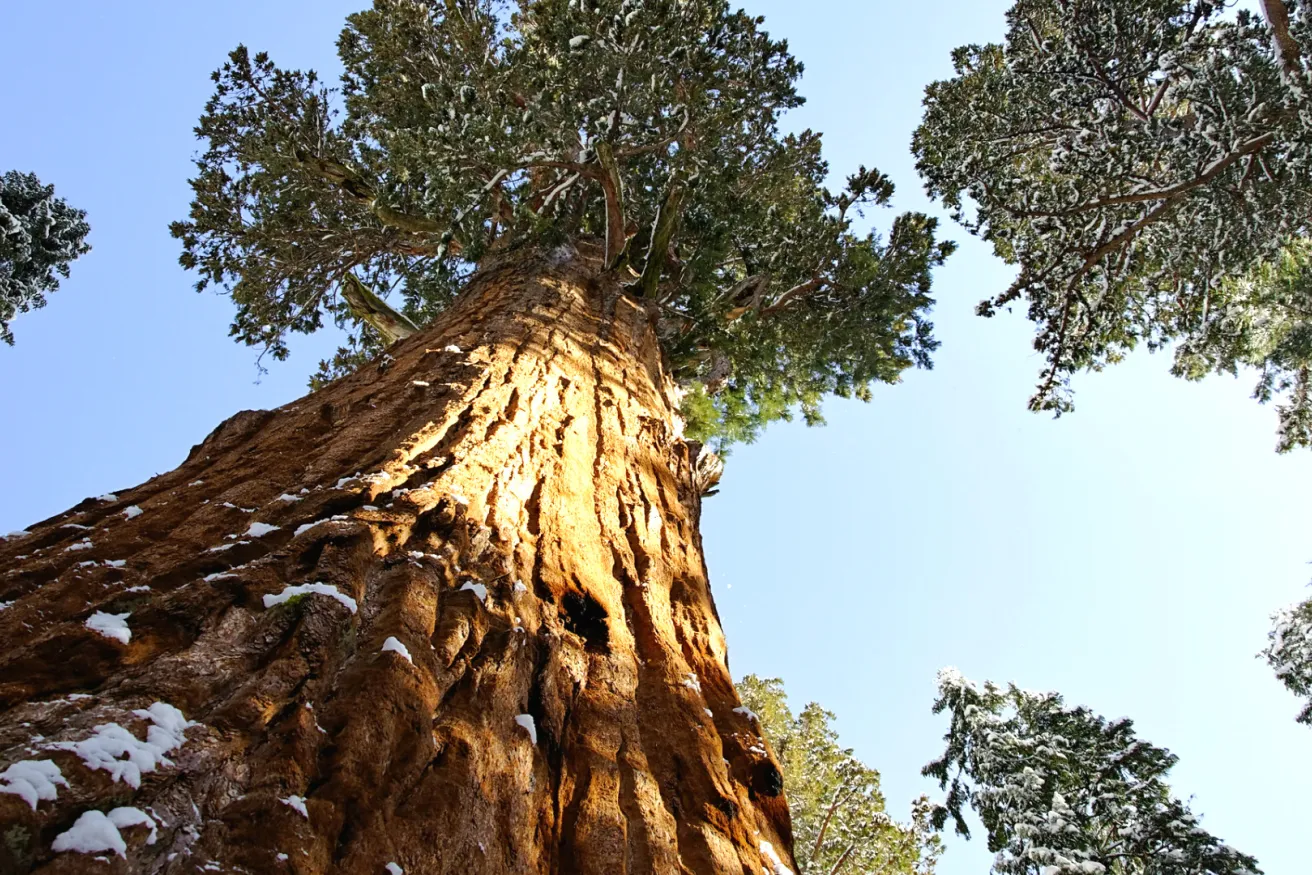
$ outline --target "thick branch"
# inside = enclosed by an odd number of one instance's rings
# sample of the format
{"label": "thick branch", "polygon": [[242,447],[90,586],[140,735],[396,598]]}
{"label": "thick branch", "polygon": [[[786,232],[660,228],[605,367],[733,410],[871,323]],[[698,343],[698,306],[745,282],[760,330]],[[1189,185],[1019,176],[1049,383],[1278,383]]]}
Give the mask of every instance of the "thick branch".
{"label": "thick branch", "polygon": [[1260,0],[1263,13],[1273,32],[1274,48],[1282,70],[1289,77],[1300,75],[1302,71],[1300,46],[1290,33],[1288,11],[1284,0]]}
{"label": "thick branch", "polygon": [[412,335],[418,330],[417,326],[402,314],[394,309],[370,290],[350,271],[345,274],[340,293],[355,317],[369,324],[379,333],[385,344],[389,345]]}
{"label": "thick branch", "polygon": [[809,294],[819,289],[823,282],[817,278],[812,279],[797,285],[783,293],[777,301],[762,312],[766,315],[770,315],[781,310],[794,300]]}
{"label": "thick branch", "polygon": [[676,180],[672,180],[669,191],[655,219],[651,243],[648,249],[646,261],[638,283],[641,297],[648,298],[655,298],[659,281],[666,259],[670,243],[676,229],[684,193],[683,185]]}
{"label": "thick branch", "polygon": [[625,223],[622,180],[619,168],[610,143],[604,141],[597,144],[596,149],[601,169],[599,180],[605,193],[606,205],[606,230],[605,265],[607,269],[614,267],[618,261],[625,244]]}
{"label": "thick branch", "polygon": [[382,224],[407,232],[425,234],[441,234],[447,229],[443,225],[429,218],[402,213],[377,202],[374,188],[352,169],[336,161],[296,149],[296,160],[308,172],[334,185],[375,214]]}

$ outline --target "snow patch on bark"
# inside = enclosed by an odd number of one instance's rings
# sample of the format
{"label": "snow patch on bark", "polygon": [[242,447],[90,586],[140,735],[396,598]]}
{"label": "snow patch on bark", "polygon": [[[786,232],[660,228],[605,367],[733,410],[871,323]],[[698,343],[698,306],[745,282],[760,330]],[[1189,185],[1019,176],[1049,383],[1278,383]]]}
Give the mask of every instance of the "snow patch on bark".
{"label": "snow patch on bark", "polygon": [[127,519],[130,520],[142,515],[143,511],[137,506],[133,505],[123,510],[122,512]]}
{"label": "snow patch on bark", "polygon": [[152,773],[162,766],[173,765],[166,755],[186,743],[185,730],[199,724],[187,720],[178,709],[164,702],[156,702],[148,708],[132,711],[135,716],[152,723],[143,742],[118,723],[100,724],[94,727],[94,733],[91,737],[75,742],[57,742],[44,745],[48,749],[75,752],[89,769],[107,771],[114,781],[122,780],[134,789],[139,789],[142,775]]}
{"label": "snow patch on bark", "polygon": [[784,865],[770,842],[760,841],[760,850],[763,856],[770,862],[772,869],[772,875],[794,875],[788,867]]}
{"label": "snow patch on bark", "polygon": [[357,601],[351,597],[339,591],[335,586],[318,582],[309,584],[290,586],[277,595],[267,594],[263,597],[263,602],[266,609],[285,603],[300,595],[315,594],[325,595],[336,600],[348,609],[352,614],[356,614],[358,609]]}
{"label": "snow patch on bark", "polygon": [[84,550],[92,549],[94,545],[89,538],[84,538],[84,539],[65,548],[65,552],[81,551]]}
{"label": "snow patch on bark", "polygon": [[403,868],[394,862],[388,862],[384,868],[389,875],[403,875]]}
{"label": "snow patch on bark", "polygon": [[488,594],[487,587],[480,583],[467,582],[460,587],[459,591],[472,591],[478,597],[480,601],[485,602]]}
{"label": "snow patch on bark", "polygon": [[290,795],[289,797],[281,798],[280,801],[284,804],[292,808],[308,820],[309,816],[304,797],[296,795]]}
{"label": "snow patch on bark", "polygon": [[131,636],[131,632],[126,622],[131,612],[114,614],[98,611],[90,616],[85,622],[85,627],[105,637],[116,640],[125,645],[129,643]]}
{"label": "snow patch on bark", "polygon": [[57,785],[68,787],[68,784],[57,764],[48,759],[20,761],[8,767],[0,776],[0,793],[17,795],[29,804],[35,812],[39,800],[51,801],[57,799]]}
{"label": "snow patch on bark", "polygon": [[381,649],[382,652],[396,652],[408,662],[413,663],[410,652],[407,647],[396,638],[389,636],[385,641]]}
{"label": "snow patch on bark", "polygon": [[264,536],[278,530],[280,527],[265,523],[259,522],[253,522],[250,526],[245,534],[246,537],[252,537],[256,538]]}
{"label": "snow patch on bark", "polygon": [[514,719],[516,724],[525,730],[528,734],[533,745],[537,745],[537,736],[534,718],[528,714],[519,714]]}
{"label": "snow patch on bark", "polygon": [[57,836],[52,844],[52,849],[57,852],[71,851],[85,854],[112,851],[125,858],[127,846],[120,833],[120,829],[136,826],[150,826],[151,833],[147,840],[147,845],[153,845],[157,838],[157,827],[154,819],[139,809],[131,807],[118,807],[106,814],[96,810],[90,810],[83,813],[70,829]]}

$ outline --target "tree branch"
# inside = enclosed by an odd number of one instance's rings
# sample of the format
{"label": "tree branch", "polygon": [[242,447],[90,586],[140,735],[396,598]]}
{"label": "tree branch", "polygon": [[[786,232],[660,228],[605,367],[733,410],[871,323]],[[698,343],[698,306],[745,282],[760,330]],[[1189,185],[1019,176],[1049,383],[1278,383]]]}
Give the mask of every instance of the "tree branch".
{"label": "tree branch", "polygon": [[625,223],[622,181],[618,163],[609,142],[601,141],[595,146],[601,170],[599,178],[606,200],[606,221],[605,266],[608,271],[617,264],[625,243]]}
{"label": "tree branch", "polygon": [[1275,140],[1275,132],[1269,132],[1242,144],[1234,151],[1209,165],[1196,177],[1169,187],[1108,197],[1064,210],[1052,212],[1028,211],[1015,211],[1014,214],[1029,217],[1057,217],[1074,215],[1096,209],[1112,206],[1176,198],[1213,180],[1232,164],[1249,155],[1255,154]]}
{"label": "tree branch", "polygon": [[379,334],[387,346],[415,334],[418,329],[409,319],[389,305],[365,286],[353,272],[344,273],[341,294],[353,315],[372,326]]}
{"label": "tree branch", "polygon": [[680,214],[684,190],[683,186],[676,178],[671,180],[669,191],[657,214],[654,224],[651,241],[641,276],[638,282],[641,298],[655,298],[659,281]]}
{"label": "tree branch", "polygon": [[1263,13],[1273,33],[1274,50],[1283,72],[1288,78],[1297,76],[1303,72],[1300,47],[1290,33],[1288,11],[1284,0],[1259,0]]}

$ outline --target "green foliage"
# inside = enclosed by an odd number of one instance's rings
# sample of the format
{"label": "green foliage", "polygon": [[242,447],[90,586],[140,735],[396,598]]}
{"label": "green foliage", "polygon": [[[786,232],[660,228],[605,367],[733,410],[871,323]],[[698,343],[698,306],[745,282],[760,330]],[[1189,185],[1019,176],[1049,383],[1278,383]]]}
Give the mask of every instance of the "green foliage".
{"label": "green foliage", "polygon": [[1295,695],[1307,701],[1297,718],[1298,722],[1312,726],[1312,598],[1279,612],[1273,619],[1273,627],[1269,635],[1268,645],[1262,654],[1286,688]]}
{"label": "green foliage", "polygon": [[[1282,397],[1280,451],[1312,441],[1309,393],[1308,286],[1277,265],[1283,249],[1303,270],[1312,192],[1302,181],[1312,163],[1312,117],[1307,66],[1296,50],[1286,65],[1276,56],[1271,28],[1245,10],[1231,16],[1220,0],[1017,0],[1009,11],[1006,43],[964,46],[954,51],[955,78],[930,85],[913,147],[928,190],[1020,273],[1012,286],[979,306],[983,316],[1023,300],[1037,328],[1035,346],[1049,362],[1030,407],[1060,414],[1071,407],[1069,377],[1079,369],[1102,369],[1142,343],[1154,350],[1176,342],[1175,373],[1189,377],[1251,365],[1262,372],[1256,398]],[[1308,4],[1296,4],[1288,36],[1295,48],[1312,46]]]}
{"label": "green foliage", "polygon": [[736,684],[743,703],[756,715],[762,731],[781,762],[794,831],[795,857],[800,872],[833,875],[844,872],[919,875],[931,874],[943,847],[929,825],[930,805],[924,796],[914,802],[910,824],[899,824],[886,814],[877,772],[858,761],[851,750],[842,748],[831,724],[836,716],[812,702],[796,717],[790,711],[781,681],[748,675]]}
{"label": "green foliage", "polygon": [[1005,691],[990,683],[977,685],[949,668],[940,673],[935,713],[948,712],[951,720],[943,756],[923,769],[949,791],[944,804],[933,811],[934,826],[942,830],[950,815],[958,833],[970,837],[963,810],[969,804],[987,829],[989,849],[997,854],[992,871],[1005,875],[1243,875],[1258,872],[1255,859],[1233,850],[1202,829],[1186,805],[1173,797],[1164,779],[1178,757],[1135,737],[1130,719],[1108,721],[1082,707],[1066,708],[1059,694],[1026,692],[1010,684]]}
{"label": "green foliage", "polygon": [[19,313],[42,307],[46,304],[45,295],[58,289],[60,277],[68,278],[70,271],[68,264],[91,249],[84,241],[90,229],[84,220],[85,212],[71,207],[63,200],[54,197],[54,185],[44,186],[35,175],[9,171],[0,177],[0,339],[11,346],[14,342],[9,322]]}
{"label": "green foliage", "polygon": [[[871,381],[893,382],[909,366],[928,366],[932,350],[930,273],[952,249],[934,240],[935,221],[914,213],[896,218],[887,237],[852,230],[863,208],[887,205],[894,189],[884,175],[861,167],[840,193],[828,190],[819,134],[781,134],[779,114],[802,103],[794,88],[802,66],[752,16],[730,10],[725,0],[376,0],[372,8],[350,16],[337,46],[345,70],[340,89],[325,88],[313,72],[280,70],[268,57],[239,48],[214,76],[216,89],[196,131],[208,146],[198,161],[190,218],[172,226],[183,247],[182,264],[199,272],[198,289],[218,285],[238,303],[233,335],[283,358],[287,332],[316,330],[326,315],[348,328],[357,322],[338,292],[347,271],[383,296],[395,287],[424,319],[433,317],[485,255],[510,247],[591,238],[605,242],[610,269],[662,312],[661,336],[680,380],[707,402],[697,418],[700,438],[749,439],[763,423],[797,409],[814,420],[824,393],[864,396]],[[328,377],[357,361],[349,348],[321,373]]]}

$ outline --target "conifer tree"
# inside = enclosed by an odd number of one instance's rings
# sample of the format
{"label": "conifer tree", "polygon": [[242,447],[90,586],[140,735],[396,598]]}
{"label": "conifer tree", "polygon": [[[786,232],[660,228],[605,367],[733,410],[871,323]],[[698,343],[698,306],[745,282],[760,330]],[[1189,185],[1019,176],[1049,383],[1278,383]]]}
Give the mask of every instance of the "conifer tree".
{"label": "conifer tree", "polygon": [[16,314],[45,306],[47,293],[57,290],[60,277],[68,278],[70,271],[69,264],[91,248],[84,241],[90,229],[84,220],[86,212],[70,207],[64,200],[54,197],[54,185],[43,185],[35,175],[9,171],[0,177],[0,339],[11,346],[14,341],[10,324]]}
{"label": "conifer tree", "polygon": [[1277,677],[1289,691],[1306,701],[1297,718],[1298,722],[1312,726],[1312,598],[1277,613],[1273,619],[1273,627],[1269,634],[1268,645],[1262,654],[1273,669]]}
{"label": "conifer tree", "polygon": [[893,185],[879,172],[855,167],[842,191],[830,191],[818,134],[780,132],[802,66],[751,17],[718,0],[380,0],[349,19],[338,45],[345,73],[339,90],[240,47],[220,70],[202,119],[191,216],[175,225],[185,264],[236,301],[235,336],[283,357],[286,336],[337,319],[356,335],[314,393],[274,411],[243,411],[221,425],[171,473],[89,500],[0,543],[0,822],[0,872],[78,871],[101,853],[133,871],[509,873],[788,873],[793,833],[778,761],[736,694],[698,536],[701,503],[720,473],[715,455],[683,432],[717,442],[740,439],[793,410],[815,419],[823,394],[867,395],[869,385],[930,361],[930,271],[949,253],[924,215],[897,216],[885,236],[855,230],[859,211],[888,203]]}
{"label": "conifer tree", "polygon": [[1270,284],[1283,259],[1305,260],[1312,192],[1303,182],[1312,158],[1312,89],[1307,52],[1312,44],[1309,4],[1262,0],[1263,17],[1218,0],[1017,0],[1008,13],[1004,43],[960,46],[953,54],[956,77],[929,86],[913,147],[928,189],[1001,258],[1019,267],[1016,281],[979,305],[982,316],[1023,305],[1037,327],[1035,346],[1048,360],[1030,407],[1059,414],[1071,408],[1070,375],[1082,369],[1100,370],[1142,344],[1152,350],[1175,345],[1173,373],[1189,379],[1246,368],[1258,371],[1257,399],[1278,399],[1280,451],[1312,443],[1312,308],[1306,283]]}
{"label": "conifer tree", "polygon": [[934,713],[948,712],[950,722],[944,754],[923,770],[949,792],[932,816],[935,827],[943,830],[950,816],[958,833],[970,837],[964,810],[972,808],[987,832],[989,849],[996,854],[993,870],[1001,875],[1247,875],[1259,872],[1255,859],[1233,850],[1201,828],[1187,806],[1172,795],[1164,779],[1178,757],[1136,737],[1130,719],[1107,720],[1082,707],[1068,708],[1059,695],[971,682],[952,668],[940,672]]}
{"label": "conifer tree", "polygon": [[929,825],[930,806],[926,796],[913,801],[910,823],[899,823],[887,814],[878,772],[858,760],[851,749],[842,747],[831,724],[836,716],[815,703],[808,704],[799,715],[792,714],[781,680],[748,675],[736,683],[744,705],[779,759],[793,824],[798,872],[829,874],[878,872],[887,875],[931,875],[942,850],[941,841]]}

